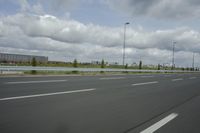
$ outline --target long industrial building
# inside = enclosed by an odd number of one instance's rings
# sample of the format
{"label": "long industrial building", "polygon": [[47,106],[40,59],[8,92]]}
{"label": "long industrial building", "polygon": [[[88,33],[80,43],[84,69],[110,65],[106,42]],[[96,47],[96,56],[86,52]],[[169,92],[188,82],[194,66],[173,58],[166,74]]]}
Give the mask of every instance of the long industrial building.
{"label": "long industrial building", "polygon": [[48,62],[48,57],[44,56],[28,55],[14,54],[4,53],[0,53],[0,62],[4,62],[8,63],[10,62],[14,63],[23,62],[31,62],[33,58],[35,58],[37,62],[45,63]]}

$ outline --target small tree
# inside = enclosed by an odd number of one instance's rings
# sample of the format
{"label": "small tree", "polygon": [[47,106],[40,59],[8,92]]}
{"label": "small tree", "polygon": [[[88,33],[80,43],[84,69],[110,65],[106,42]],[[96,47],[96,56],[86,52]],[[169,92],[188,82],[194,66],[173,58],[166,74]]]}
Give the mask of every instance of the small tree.
{"label": "small tree", "polygon": [[[33,67],[37,66],[37,62],[35,57],[33,57],[31,63],[31,64]],[[32,70],[31,72],[32,74],[36,74],[37,73],[36,70]]]}
{"label": "small tree", "polygon": [[76,59],[75,59],[73,63],[73,67],[76,67],[74,68],[78,67],[78,63]]}
{"label": "small tree", "polygon": [[101,64],[101,68],[105,68],[105,63],[103,59],[102,58]]}
{"label": "small tree", "polygon": [[139,69],[142,69],[142,61],[140,61],[139,64]]}
{"label": "small tree", "polygon": [[159,63],[158,66],[158,70],[160,70],[161,65]]}
{"label": "small tree", "polygon": [[32,66],[37,66],[37,62],[35,57],[33,57],[31,63]]}
{"label": "small tree", "polygon": [[128,64],[126,64],[125,67],[125,69],[128,69]]}

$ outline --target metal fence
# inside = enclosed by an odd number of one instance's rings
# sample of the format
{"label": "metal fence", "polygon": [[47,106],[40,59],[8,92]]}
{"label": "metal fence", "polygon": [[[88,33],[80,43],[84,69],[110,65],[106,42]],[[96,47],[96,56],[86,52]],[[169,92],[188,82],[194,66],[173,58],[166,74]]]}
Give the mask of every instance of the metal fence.
{"label": "metal fence", "polygon": [[188,71],[184,70],[186,71],[180,70],[153,70],[137,69],[123,69],[107,68],[81,68],[65,67],[40,67],[24,66],[0,66],[0,70],[1,72],[4,71],[29,71],[33,70],[40,71],[72,71],[89,72],[102,72],[100,71],[109,72],[158,72],[163,73],[167,72],[170,73],[177,72],[175,73],[188,72],[200,72],[200,71]]}

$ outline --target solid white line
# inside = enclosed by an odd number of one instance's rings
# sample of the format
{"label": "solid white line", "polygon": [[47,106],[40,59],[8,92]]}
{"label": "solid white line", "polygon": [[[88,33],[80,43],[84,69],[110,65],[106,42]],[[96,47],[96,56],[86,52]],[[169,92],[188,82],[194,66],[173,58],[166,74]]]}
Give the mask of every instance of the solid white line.
{"label": "solid white line", "polygon": [[125,79],[125,77],[103,77],[105,78],[100,78],[100,80],[108,80],[121,79]]}
{"label": "solid white line", "polygon": [[90,89],[86,89],[80,90],[69,91],[59,92],[52,93],[38,94],[33,95],[19,96],[13,97],[1,98],[0,101],[14,100],[19,99],[31,98],[38,97],[50,96],[55,95],[68,94],[72,93],[85,92],[97,90],[94,88]]}
{"label": "solid white line", "polygon": [[7,82],[4,84],[24,84],[37,83],[48,83],[53,82],[51,83],[56,82],[65,82],[68,80],[44,80],[42,81],[26,81],[12,82]]}
{"label": "solid white line", "polygon": [[172,81],[179,81],[183,80],[183,78],[180,78],[176,79],[172,79]]}
{"label": "solid white line", "polygon": [[159,121],[148,128],[140,132],[141,133],[153,133],[154,132],[169,122],[178,116],[178,114],[174,113],[171,114]]}
{"label": "solid white line", "polygon": [[191,77],[188,79],[196,79],[196,77]]}
{"label": "solid white line", "polygon": [[146,85],[149,84],[155,84],[159,82],[157,81],[154,81],[152,82],[139,83],[133,84],[131,85],[133,86]]}

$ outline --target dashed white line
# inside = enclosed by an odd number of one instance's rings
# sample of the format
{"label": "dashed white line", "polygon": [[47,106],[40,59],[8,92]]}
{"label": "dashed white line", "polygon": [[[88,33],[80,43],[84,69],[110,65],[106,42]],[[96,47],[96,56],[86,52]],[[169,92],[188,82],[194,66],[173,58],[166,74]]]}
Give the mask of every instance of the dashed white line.
{"label": "dashed white line", "polygon": [[42,81],[26,81],[12,82],[7,82],[4,84],[25,84],[38,83],[47,83],[60,82],[65,82],[68,80],[44,80]]}
{"label": "dashed white line", "polygon": [[140,132],[141,133],[153,133],[154,132],[169,122],[177,117],[179,115],[177,113],[173,113],[171,114],[159,121],[148,128]]}
{"label": "dashed white line", "polygon": [[100,80],[110,80],[121,79],[125,79],[125,77],[103,77],[105,78],[100,78]]}
{"label": "dashed white line", "polygon": [[148,82],[140,83],[132,84],[132,86],[147,85],[148,84],[154,84],[158,83],[158,81],[154,81],[152,82]]}
{"label": "dashed white line", "polygon": [[172,79],[173,82],[178,81],[180,81],[184,79],[182,78],[178,78],[176,79]]}
{"label": "dashed white line", "polygon": [[94,88],[90,89],[86,89],[78,90],[69,91],[59,92],[52,93],[38,94],[33,95],[19,96],[14,97],[0,98],[0,101],[14,100],[19,99],[31,98],[38,97],[50,96],[55,95],[68,94],[72,93],[85,92],[97,90]]}
{"label": "dashed white line", "polygon": [[188,79],[196,79],[196,77],[191,77]]}
{"label": "dashed white line", "polygon": [[139,76],[142,78],[150,78],[155,77],[151,75],[147,75],[149,76]]}
{"label": "dashed white line", "polygon": [[164,75],[164,77],[171,77],[171,75]]}

